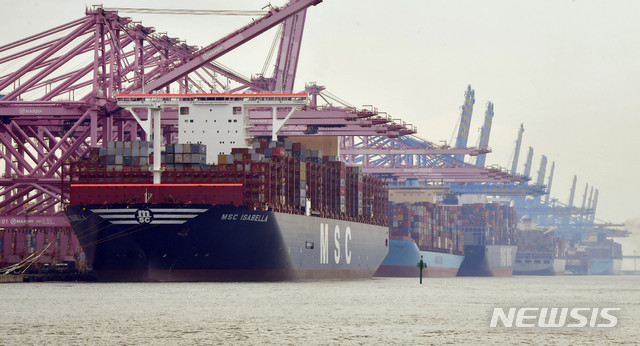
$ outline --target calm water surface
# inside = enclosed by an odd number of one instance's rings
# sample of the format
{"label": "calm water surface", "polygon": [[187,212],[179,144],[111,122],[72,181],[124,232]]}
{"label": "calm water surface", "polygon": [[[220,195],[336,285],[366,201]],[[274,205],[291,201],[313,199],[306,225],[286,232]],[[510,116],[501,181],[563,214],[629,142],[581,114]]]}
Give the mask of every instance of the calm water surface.
{"label": "calm water surface", "polygon": [[[421,286],[417,279],[375,278],[370,280],[267,283],[35,283],[0,285],[0,345],[122,345],[141,344],[164,345],[255,344],[389,344],[413,345],[422,344],[543,344],[569,345],[640,344],[640,276],[566,276],[562,277],[459,278],[426,279]],[[489,328],[493,307],[587,307],[592,308],[619,307],[617,327],[609,328]]]}

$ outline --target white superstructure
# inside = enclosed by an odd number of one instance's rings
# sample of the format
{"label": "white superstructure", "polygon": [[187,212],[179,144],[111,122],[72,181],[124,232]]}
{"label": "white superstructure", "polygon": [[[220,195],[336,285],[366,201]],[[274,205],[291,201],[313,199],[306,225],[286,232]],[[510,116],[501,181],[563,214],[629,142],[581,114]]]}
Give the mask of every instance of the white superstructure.
{"label": "white superstructure", "polygon": [[[147,133],[151,132],[150,116],[145,121],[135,112],[135,108],[145,108],[152,110],[160,104],[163,109],[172,108],[177,109],[178,143],[185,144],[205,144],[207,149],[206,163],[217,163],[218,154],[229,154],[232,148],[248,147],[252,139],[250,135],[249,109],[263,109],[272,112],[273,116],[270,120],[273,136],[276,137],[277,132],[296,109],[308,103],[308,94],[159,94],[157,95],[118,95],[118,105],[128,109]],[[283,119],[277,119],[278,109],[290,109],[287,117]]]}

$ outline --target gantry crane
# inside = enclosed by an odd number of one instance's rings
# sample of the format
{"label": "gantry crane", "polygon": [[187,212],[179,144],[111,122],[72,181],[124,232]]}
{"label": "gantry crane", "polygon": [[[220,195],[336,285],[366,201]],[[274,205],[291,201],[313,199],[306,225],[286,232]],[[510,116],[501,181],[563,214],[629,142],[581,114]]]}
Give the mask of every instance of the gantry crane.
{"label": "gantry crane", "polygon": [[[457,195],[471,194],[493,196],[516,196],[539,195],[545,194],[545,188],[543,184],[530,185],[525,183],[531,178],[525,175],[517,175],[514,168],[510,173],[511,181],[504,180],[496,183],[488,181],[482,183],[469,181],[465,183],[454,183],[450,184],[450,191]],[[462,108],[458,133],[458,142],[461,143],[467,139],[468,131],[467,125],[470,121],[475,100],[475,92],[469,85],[465,93],[465,100]],[[484,123],[481,129],[481,136],[479,140],[479,150],[489,152],[488,142],[494,115],[494,104],[488,101]],[[486,153],[481,152],[477,154],[476,167],[484,166]],[[521,142],[523,127],[521,124],[521,131],[517,142],[516,155],[519,151],[519,143]],[[487,167],[487,169],[499,169],[504,172],[503,169],[495,167]],[[460,163],[460,155],[457,155],[458,163]],[[515,160],[517,163],[517,155]]]}
{"label": "gantry crane", "polygon": [[[147,137],[142,124],[116,104],[117,93],[158,91],[207,92],[222,84],[216,80],[216,75],[240,84],[240,88],[255,91],[267,91],[260,84],[237,75],[214,60],[272,27],[284,22],[285,31],[291,35],[284,38],[282,52],[274,77],[274,86],[283,90],[292,88],[298,54],[300,34],[306,8],[318,4],[319,0],[298,0],[279,8],[272,7],[260,18],[203,49],[187,45],[184,41],[161,34],[113,11],[97,6],[87,10],[84,17],[0,47],[0,135],[0,151],[2,175],[0,179],[0,227],[4,261],[18,261],[29,254],[25,247],[12,244],[29,244],[36,249],[44,249],[46,240],[56,239],[57,245],[51,247],[39,258],[62,261],[78,256],[79,247],[62,212],[63,203],[69,197],[63,189],[61,169],[66,160],[86,155],[92,149],[113,140],[134,140]],[[170,133],[178,116],[168,111],[162,125]],[[297,45],[289,40],[293,35],[298,40]]]}
{"label": "gantry crane", "polygon": [[[296,17],[300,12],[320,2],[316,0],[303,0],[290,3],[281,8],[272,8],[261,18],[202,49],[197,49],[181,41],[156,32],[112,11],[97,7],[87,11],[84,17],[19,41],[0,47],[0,64],[7,73],[0,77],[0,132],[1,156],[4,162],[4,173],[1,179],[0,206],[3,210],[3,217],[10,217],[16,227],[28,227],[32,223],[46,227],[69,227],[60,210],[64,196],[61,190],[60,170],[63,162],[69,158],[83,156],[93,147],[101,146],[112,140],[134,140],[139,136],[146,136],[140,124],[118,106],[115,97],[116,93],[166,91],[176,86],[184,93],[200,86],[193,78],[203,78],[213,71],[237,79],[232,73],[214,64],[214,60],[280,23],[287,21],[295,32],[304,21],[304,16]],[[288,42],[275,77],[282,88],[290,88],[293,81],[291,76],[297,62],[297,48]],[[167,115],[162,125],[170,129],[178,117]],[[238,80],[247,88],[260,89],[250,81]],[[92,60],[87,65],[77,65],[88,57]]]}
{"label": "gantry crane", "polygon": [[[507,183],[519,182],[522,178],[512,176],[504,170],[498,167],[487,167],[469,164],[464,162],[464,155],[476,156],[485,154],[490,151],[486,143],[483,148],[474,148],[466,147],[468,135],[468,126],[475,101],[474,96],[475,92],[469,85],[465,92],[465,101],[462,108],[458,139],[454,148],[444,145],[438,145],[412,134],[406,134],[398,137],[382,136],[363,136],[343,137],[340,146],[340,152],[347,163],[362,164],[364,172],[385,176],[394,182],[404,184],[406,180],[418,184],[449,183],[453,189],[454,183],[478,183],[482,182]],[[488,120],[492,117],[492,104],[488,111]],[[490,127],[490,119],[487,124],[487,131]],[[488,143],[488,130],[485,138]]]}
{"label": "gantry crane", "polygon": [[[488,149],[488,146],[494,112],[494,106],[492,102],[487,102],[487,108],[485,112],[485,120],[483,125],[481,128],[481,135],[479,140],[478,149]],[[476,158],[476,166],[484,167],[486,159],[486,154],[479,154]]]}

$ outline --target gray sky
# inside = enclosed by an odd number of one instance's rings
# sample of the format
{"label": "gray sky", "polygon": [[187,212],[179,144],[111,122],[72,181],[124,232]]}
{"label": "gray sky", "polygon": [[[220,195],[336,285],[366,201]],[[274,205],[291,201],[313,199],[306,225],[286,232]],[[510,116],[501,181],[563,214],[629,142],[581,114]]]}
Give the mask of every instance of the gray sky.
{"label": "gray sky", "polygon": [[[371,105],[418,127],[418,135],[435,142],[452,139],[467,85],[475,89],[476,100],[469,141],[469,145],[477,145],[487,101],[493,102],[495,111],[487,163],[510,167],[518,127],[523,122],[525,129],[518,171],[522,173],[528,147],[534,147],[532,174],[535,180],[542,153],[548,157],[547,174],[553,161],[556,165],[551,195],[566,203],[574,174],[578,176],[575,203],[580,207],[586,183],[599,189],[597,217],[605,221],[620,222],[640,218],[640,185],[634,180],[640,166],[636,153],[640,123],[636,115],[640,105],[635,82],[640,80],[640,1],[405,1],[392,3],[382,0],[327,0],[308,11],[296,83],[298,90],[302,90],[305,82],[316,82],[354,106]],[[0,13],[0,46],[84,16],[85,7],[95,3],[82,0],[28,1],[3,2],[5,10]],[[125,15],[197,46],[207,45],[249,22],[249,17],[148,15],[121,12]],[[138,1],[102,0],[103,7],[135,7],[213,9],[260,9],[269,2],[265,0],[219,1]],[[274,34],[272,30],[258,40],[224,57],[223,63],[246,75],[260,73]],[[286,1],[270,1],[278,7]]]}

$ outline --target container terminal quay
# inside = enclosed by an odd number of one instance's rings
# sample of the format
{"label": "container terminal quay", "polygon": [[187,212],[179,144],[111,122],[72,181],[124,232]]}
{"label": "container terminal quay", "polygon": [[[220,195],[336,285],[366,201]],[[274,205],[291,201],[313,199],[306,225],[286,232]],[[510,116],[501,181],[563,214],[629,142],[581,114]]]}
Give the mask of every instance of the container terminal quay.
{"label": "container terminal quay", "polygon": [[[245,26],[215,39],[206,47],[197,47],[126,16],[121,9],[93,6],[75,20],[13,42],[0,42],[0,171],[0,283],[31,281],[266,281],[418,277],[420,259],[426,261],[425,276],[620,275],[623,257],[634,262],[639,256],[624,255],[616,239],[630,236],[625,226],[596,218],[599,189],[588,185],[582,190],[575,175],[568,201],[551,197],[555,161],[542,154],[537,174],[532,174],[533,148],[519,161],[525,124],[514,130],[515,146],[509,168],[486,165],[495,104],[487,102],[476,148],[468,144],[476,93],[471,85],[462,85],[455,143],[431,142],[416,127],[371,106],[357,109],[316,82],[306,82],[303,89],[294,87],[306,17],[322,0],[301,0],[257,11]],[[265,66],[274,63],[273,74],[253,72],[251,79],[218,62],[225,55],[275,27],[279,30]]]}

